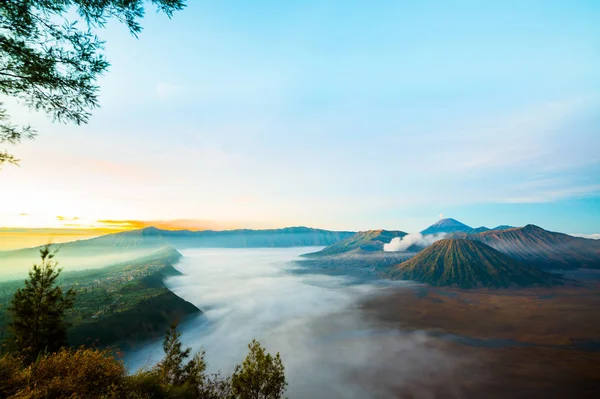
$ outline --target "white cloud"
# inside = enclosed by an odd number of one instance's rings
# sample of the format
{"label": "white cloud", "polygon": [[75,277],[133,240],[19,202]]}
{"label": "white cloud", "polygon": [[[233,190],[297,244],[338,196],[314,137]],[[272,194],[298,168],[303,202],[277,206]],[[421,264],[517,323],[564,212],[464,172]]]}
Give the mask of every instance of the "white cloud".
{"label": "white cloud", "polygon": [[600,240],[600,233],[594,233],[592,234],[569,234],[572,236],[585,238],[590,239]]}

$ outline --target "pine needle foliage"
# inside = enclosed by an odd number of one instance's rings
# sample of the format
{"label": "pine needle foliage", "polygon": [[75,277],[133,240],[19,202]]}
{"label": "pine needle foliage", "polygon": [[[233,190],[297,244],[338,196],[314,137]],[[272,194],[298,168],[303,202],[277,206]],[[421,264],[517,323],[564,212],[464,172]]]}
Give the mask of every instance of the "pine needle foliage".
{"label": "pine needle foliage", "polygon": [[30,362],[35,360],[43,351],[54,352],[67,344],[67,329],[68,325],[65,319],[66,312],[73,307],[76,292],[70,288],[65,294],[56,281],[62,270],[54,259],[56,252],[52,250],[49,244],[40,249],[41,263],[33,266],[29,273],[29,277],[22,288],[18,288],[8,309],[12,320],[9,325],[10,341],[14,348]]}
{"label": "pine needle foliage", "polygon": [[[87,122],[93,109],[99,106],[97,80],[110,66],[103,53],[105,43],[97,37],[96,31],[111,20],[120,21],[136,37],[143,30],[139,20],[144,17],[146,3],[150,4],[170,18],[174,12],[185,8],[185,0],[1,0],[0,5],[0,94],[18,101],[30,109],[48,114],[54,121],[81,124]],[[30,125],[20,126],[13,123],[4,106],[0,101],[0,144],[16,144],[25,139],[34,137],[37,133]],[[17,163],[18,159],[4,149],[0,153],[0,163]]]}

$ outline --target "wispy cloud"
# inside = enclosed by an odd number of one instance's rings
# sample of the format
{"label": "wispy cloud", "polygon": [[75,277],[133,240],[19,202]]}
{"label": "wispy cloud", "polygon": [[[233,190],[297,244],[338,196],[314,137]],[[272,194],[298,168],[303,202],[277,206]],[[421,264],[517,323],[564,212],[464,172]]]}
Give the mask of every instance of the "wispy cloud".
{"label": "wispy cloud", "polygon": [[562,130],[583,109],[589,106],[589,103],[581,99],[566,100],[568,101],[542,103],[518,111],[514,113],[490,119],[462,128],[454,134],[443,134],[456,145],[450,154],[456,157],[452,162],[448,162],[449,166],[461,170],[478,170],[502,167],[514,168],[534,165],[541,166],[545,164],[554,151],[554,141],[550,138]]}
{"label": "wispy cloud", "polygon": [[127,230],[132,229],[138,229],[148,227],[155,227],[170,230],[182,229],[197,230],[225,230],[243,228],[263,228],[284,227],[272,223],[264,222],[240,221],[221,221],[201,219],[186,219],[164,220],[121,220],[103,219],[96,222],[105,227]]}
{"label": "wispy cloud", "polygon": [[600,233],[584,234],[574,233],[576,234],[569,234],[576,237],[580,237],[590,239],[600,240]]}
{"label": "wispy cloud", "polygon": [[75,221],[80,219],[79,217],[75,216],[71,217],[65,216],[56,216],[56,219],[60,221]]}
{"label": "wispy cloud", "polygon": [[537,190],[533,192],[523,194],[522,196],[510,196],[505,198],[501,198],[496,202],[513,203],[541,203],[559,200],[567,198],[582,198],[600,195],[600,185],[590,185],[586,186],[565,187],[543,190]]}

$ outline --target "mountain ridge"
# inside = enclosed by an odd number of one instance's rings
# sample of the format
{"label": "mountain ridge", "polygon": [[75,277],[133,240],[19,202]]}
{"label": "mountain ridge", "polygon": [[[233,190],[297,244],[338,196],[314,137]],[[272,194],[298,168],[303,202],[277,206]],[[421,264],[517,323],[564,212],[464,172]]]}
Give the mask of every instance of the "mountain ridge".
{"label": "mountain ridge", "polygon": [[362,231],[355,234],[329,246],[317,252],[301,255],[305,257],[319,257],[337,255],[357,251],[368,252],[383,251],[383,246],[388,243],[394,238],[398,237],[402,238],[408,234],[406,232],[398,230],[388,230],[381,229],[377,230],[372,230]]}
{"label": "mountain ridge", "polygon": [[[108,234],[84,240],[78,240],[59,244],[61,250],[66,248],[83,246],[94,247],[112,246],[118,248],[134,248],[157,247],[172,245],[174,241],[178,241],[186,247],[215,247],[219,248],[259,247],[316,246],[323,245],[329,245],[356,233],[349,231],[337,231],[298,226],[287,227],[279,229],[245,229],[223,230],[172,230],[160,229],[152,225],[141,229],[131,230]],[[38,251],[41,246],[4,251],[0,251],[0,255],[8,255],[26,251]]]}
{"label": "mountain ridge", "polygon": [[448,234],[453,233],[457,233],[476,234],[492,230],[502,230],[512,228],[512,226],[504,225],[499,225],[493,228],[489,228],[485,226],[482,226],[474,228],[455,219],[451,218],[445,218],[439,220],[420,232],[423,235],[437,234],[444,233]]}
{"label": "mountain ridge", "polygon": [[451,218],[445,218],[439,220],[435,223],[420,232],[423,235],[459,232],[469,232],[473,230],[473,228],[455,219]]}
{"label": "mountain ridge", "polygon": [[493,230],[473,235],[467,235],[466,238],[484,243],[516,260],[542,268],[559,269],[566,269],[585,268],[596,269],[600,268],[600,241],[571,236],[567,234],[549,231],[533,224],[529,224],[525,226],[502,230]]}
{"label": "mountain ridge", "polygon": [[507,288],[513,285],[525,286],[534,285],[548,285],[555,284],[559,281],[558,277],[517,261],[481,242],[467,239],[451,238],[438,241],[422,251],[414,257],[402,263],[391,268],[387,275],[395,279],[406,279],[429,284],[435,286],[457,286],[461,288],[476,288],[480,287],[495,288]]}

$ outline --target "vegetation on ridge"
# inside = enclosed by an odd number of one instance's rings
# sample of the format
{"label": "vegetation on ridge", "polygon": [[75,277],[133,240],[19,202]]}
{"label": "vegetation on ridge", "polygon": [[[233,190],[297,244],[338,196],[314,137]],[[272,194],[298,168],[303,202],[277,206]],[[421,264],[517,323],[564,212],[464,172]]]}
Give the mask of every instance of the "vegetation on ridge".
{"label": "vegetation on ridge", "polygon": [[[98,88],[96,81],[110,66],[102,53],[104,42],[97,37],[95,31],[111,20],[124,23],[132,34],[136,36],[143,30],[139,22],[144,15],[146,0],[106,0],[100,1],[78,0],[3,0],[0,6],[0,94],[20,100],[28,108],[46,113],[58,122],[87,123],[92,109],[98,107]],[[36,132],[29,126],[14,126],[6,110],[0,101],[0,144],[16,144],[27,138],[33,138]],[[173,13],[185,7],[185,0],[150,0],[156,9],[170,17]],[[5,151],[0,151],[0,166],[4,163],[18,163],[17,158]]]}
{"label": "vegetation on ridge", "polygon": [[506,288],[512,285],[526,286],[533,285],[549,285],[560,282],[560,278],[516,261],[488,246],[480,242],[463,239],[444,239],[433,244],[411,259],[392,268],[387,274],[390,278],[413,280],[436,286],[457,286],[463,288],[489,287],[498,288]]}
{"label": "vegetation on ridge", "polygon": [[[72,289],[77,295],[73,308],[67,312],[67,320],[70,326],[67,332],[70,344],[77,346],[83,344],[112,345],[156,337],[160,337],[170,324],[190,314],[199,312],[198,308],[177,296],[164,286],[163,278],[181,274],[171,266],[180,259],[181,254],[171,248],[166,248],[155,253],[135,260],[97,269],[61,273],[55,282],[64,290]],[[18,287],[23,284],[22,280],[0,283],[0,344],[7,336],[6,328],[10,320],[7,310],[10,301]]]}
{"label": "vegetation on ridge", "polygon": [[211,399],[280,399],[284,393],[287,385],[280,355],[270,356],[255,339],[249,344],[249,354],[242,364],[237,366],[231,377],[223,377],[218,374],[207,375],[203,351],[195,353],[189,361],[191,347],[183,350],[176,324],[172,324],[165,336],[163,347],[165,354],[164,359],[151,369],[141,370],[134,375],[127,375],[123,362],[115,358],[116,354],[107,349],[87,348],[67,349],[66,332],[66,312],[76,302],[75,291],[71,289],[64,295],[56,282],[61,271],[53,260],[54,254],[47,245],[40,252],[42,260],[41,265],[34,265],[25,284],[25,288],[17,290],[9,308],[12,318],[9,342],[4,348],[6,352],[0,355],[0,398],[188,398]]}

